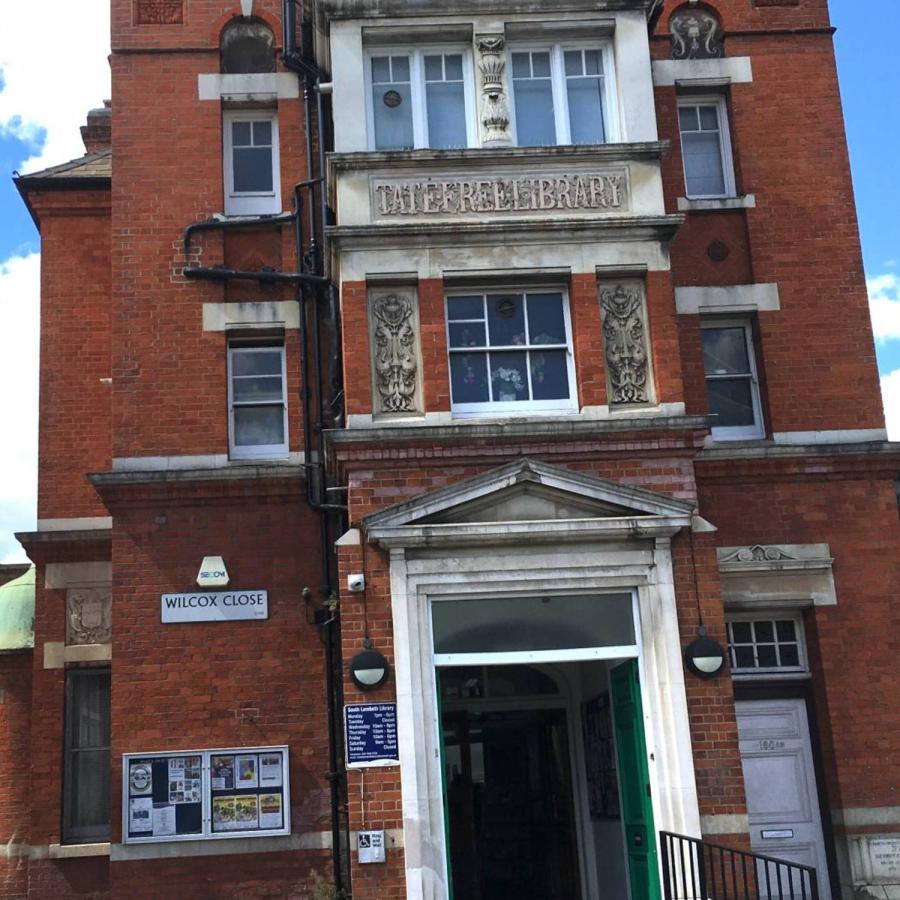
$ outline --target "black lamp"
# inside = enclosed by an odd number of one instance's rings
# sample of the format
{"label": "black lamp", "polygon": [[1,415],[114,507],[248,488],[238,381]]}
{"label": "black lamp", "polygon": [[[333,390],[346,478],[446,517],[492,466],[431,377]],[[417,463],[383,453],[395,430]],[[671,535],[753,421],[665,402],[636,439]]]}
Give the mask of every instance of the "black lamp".
{"label": "black lamp", "polygon": [[726,654],[721,645],[707,636],[706,627],[701,625],[697,630],[698,637],[685,647],[685,660],[687,668],[695,675],[702,679],[712,679],[721,673],[725,665]]}
{"label": "black lamp", "polygon": [[379,652],[368,646],[364,650],[352,658],[350,665],[350,674],[353,681],[361,690],[373,690],[381,686],[387,679],[389,672],[389,665],[387,659]]}

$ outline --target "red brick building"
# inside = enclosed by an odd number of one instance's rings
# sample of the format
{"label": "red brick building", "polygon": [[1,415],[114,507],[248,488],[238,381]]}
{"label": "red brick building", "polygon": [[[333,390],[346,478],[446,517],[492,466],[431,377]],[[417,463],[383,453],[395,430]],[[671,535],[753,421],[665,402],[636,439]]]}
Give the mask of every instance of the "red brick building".
{"label": "red brick building", "polygon": [[37,567],[34,648],[1,655],[3,747],[31,758],[27,773],[0,764],[3,897],[258,897],[656,899],[676,879],[678,896],[732,897],[719,878],[726,868],[737,896],[770,896],[751,884],[762,854],[794,864],[782,876],[823,898],[900,896],[897,691],[891,656],[898,563],[897,446],[886,442],[826,0],[565,0],[561,2],[318,0],[303,6],[269,0],[112,0],[112,103],[88,116],[84,158],[17,180],[43,238],[39,530],[19,537]]}

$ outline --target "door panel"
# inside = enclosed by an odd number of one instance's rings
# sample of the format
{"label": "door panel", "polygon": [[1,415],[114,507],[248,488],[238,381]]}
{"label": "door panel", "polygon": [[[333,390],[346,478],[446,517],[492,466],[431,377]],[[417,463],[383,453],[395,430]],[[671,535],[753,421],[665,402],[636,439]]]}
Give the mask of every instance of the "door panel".
{"label": "door panel", "polygon": [[650,794],[649,773],[644,729],[637,660],[631,660],[610,670],[610,686],[614,719],[622,816],[624,821],[626,847],[632,900],[660,900],[660,891],[655,831]]}
{"label": "door panel", "polygon": [[831,900],[805,702],[802,698],[785,700],[741,701],[736,703],[737,721],[748,808],[752,850],[759,853],[815,867],[818,873],[820,900]]}

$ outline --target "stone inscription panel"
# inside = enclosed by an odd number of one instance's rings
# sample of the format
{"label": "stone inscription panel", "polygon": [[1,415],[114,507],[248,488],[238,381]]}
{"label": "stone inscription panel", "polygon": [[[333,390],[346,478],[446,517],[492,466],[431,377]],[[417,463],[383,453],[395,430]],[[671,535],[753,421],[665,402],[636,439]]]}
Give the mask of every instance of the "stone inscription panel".
{"label": "stone inscription panel", "polygon": [[900,884],[900,839],[874,839],[869,842],[869,854],[873,878],[876,882],[892,884]]}
{"label": "stone inscription panel", "polygon": [[437,176],[427,179],[395,179],[373,178],[371,182],[373,214],[377,218],[398,220],[416,217],[449,217],[515,214],[553,214],[626,211],[629,207],[626,170],[621,169],[588,172],[530,175],[495,175],[487,177],[455,176]]}

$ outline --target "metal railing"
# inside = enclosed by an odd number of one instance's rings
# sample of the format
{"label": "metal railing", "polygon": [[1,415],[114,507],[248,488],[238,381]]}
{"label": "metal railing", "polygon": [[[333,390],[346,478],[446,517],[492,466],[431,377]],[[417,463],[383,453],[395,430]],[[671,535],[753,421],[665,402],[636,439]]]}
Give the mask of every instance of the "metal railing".
{"label": "metal railing", "polygon": [[668,832],[660,832],[660,841],[664,900],[820,900],[816,870],[811,867],[755,853],[747,852]]}

